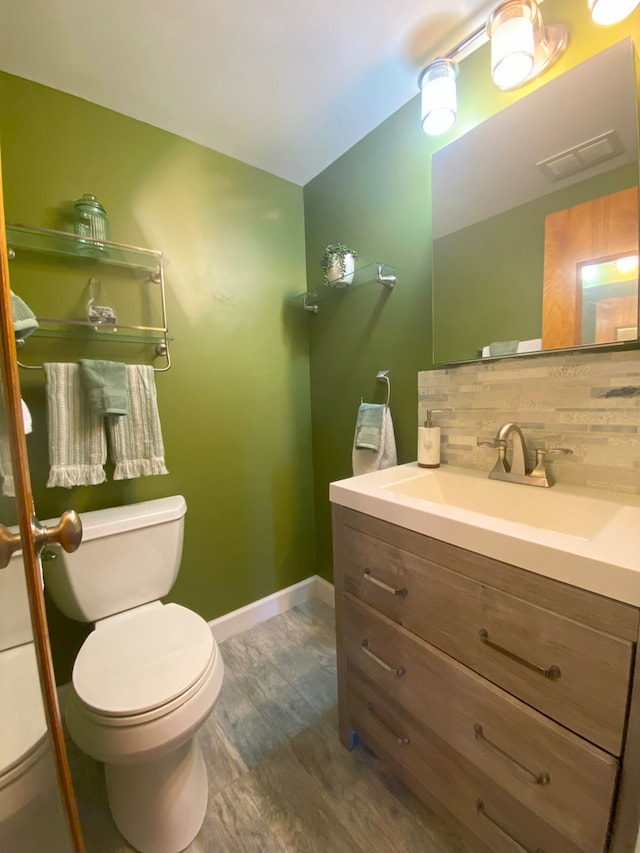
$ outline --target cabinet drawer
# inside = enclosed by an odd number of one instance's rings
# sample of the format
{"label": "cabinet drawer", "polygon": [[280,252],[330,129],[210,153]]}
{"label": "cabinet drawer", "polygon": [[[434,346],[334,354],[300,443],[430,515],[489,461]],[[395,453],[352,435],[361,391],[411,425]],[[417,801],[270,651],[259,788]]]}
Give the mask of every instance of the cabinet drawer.
{"label": "cabinet drawer", "polygon": [[442,566],[350,528],[344,528],[341,564],[342,587],[347,591],[542,712],[615,755],[621,755],[634,644],[592,628],[455,571],[455,567]]}
{"label": "cabinet drawer", "polygon": [[603,850],[606,841],[618,769],[618,762],[605,752],[567,731],[436,649],[356,600],[344,596],[345,643],[350,676],[354,665],[374,684],[382,696],[387,695],[430,732],[447,742],[479,771],[581,848],[588,851]]}
{"label": "cabinet drawer", "polygon": [[354,668],[350,668],[348,697],[350,721],[353,728],[374,751],[393,768],[402,768],[401,776],[411,785],[412,779],[429,790],[445,809],[464,825],[491,850],[497,853],[514,853],[518,851],[538,851],[542,853],[599,853],[603,848],[581,848],[538,817],[488,777],[481,773],[453,748],[428,729],[420,725],[395,704],[379,693],[376,686]]}

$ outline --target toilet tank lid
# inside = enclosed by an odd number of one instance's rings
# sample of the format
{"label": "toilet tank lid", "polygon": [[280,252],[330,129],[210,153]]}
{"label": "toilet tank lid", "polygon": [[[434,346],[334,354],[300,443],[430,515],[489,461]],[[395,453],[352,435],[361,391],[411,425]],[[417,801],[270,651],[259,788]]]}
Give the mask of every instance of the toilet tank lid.
{"label": "toilet tank lid", "polygon": [[[185,515],[187,507],[183,496],[178,495],[129,505],[108,508],[79,513],[83,526],[83,541],[88,541],[124,532],[178,520]],[[55,519],[43,522],[47,526],[57,523]]]}

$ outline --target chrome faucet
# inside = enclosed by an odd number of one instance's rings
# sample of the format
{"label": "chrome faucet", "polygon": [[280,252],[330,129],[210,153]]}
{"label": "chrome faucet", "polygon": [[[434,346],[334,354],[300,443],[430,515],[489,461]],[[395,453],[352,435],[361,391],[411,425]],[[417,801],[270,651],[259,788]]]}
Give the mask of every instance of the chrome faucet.
{"label": "chrome faucet", "polygon": [[[501,426],[498,431],[496,437],[496,442],[500,449],[498,463],[496,466],[500,471],[514,475],[525,476],[527,473],[526,467],[527,461],[527,450],[526,441],[521,429],[516,423],[510,422]],[[506,458],[507,440],[512,435],[512,452],[511,465],[507,462]]]}
{"label": "chrome faucet", "polygon": [[[519,426],[512,421],[500,426],[494,439],[481,439],[477,441],[478,446],[498,448],[498,458],[493,468],[489,474],[488,478],[542,487],[550,487],[555,482],[546,469],[545,460],[547,453],[570,455],[572,451],[566,448],[553,448],[548,451],[542,448],[536,449],[536,463],[534,469],[528,469],[527,465],[528,455],[526,440]],[[511,463],[507,459],[507,450],[509,437],[511,441]]]}

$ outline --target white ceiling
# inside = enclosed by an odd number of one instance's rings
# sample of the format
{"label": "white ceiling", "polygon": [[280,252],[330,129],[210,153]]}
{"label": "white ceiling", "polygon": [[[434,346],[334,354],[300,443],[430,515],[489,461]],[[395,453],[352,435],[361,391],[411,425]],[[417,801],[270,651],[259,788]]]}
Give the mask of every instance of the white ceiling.
{"label": "white ceiling", "polygon": [[418,93],[417,76],[424,63],[447,50],[484,20],[495,3],[481,0],[229,0],[0,0],[0,69],[67,92],[180,135],[299,184],[303,185]]}

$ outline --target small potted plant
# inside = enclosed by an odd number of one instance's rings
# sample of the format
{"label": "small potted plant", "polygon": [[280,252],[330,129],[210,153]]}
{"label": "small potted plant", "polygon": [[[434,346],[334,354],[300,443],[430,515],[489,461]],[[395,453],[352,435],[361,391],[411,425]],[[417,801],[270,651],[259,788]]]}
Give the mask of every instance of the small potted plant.
{"label": "small potted plant", "polygon": [[358,252],[342,244],[328,244],[322,258],[321,265],[324,275],[324,284],[336,287],[344,287],[350,285],[353,281],[355,269],[355,261],[358,256]]}

